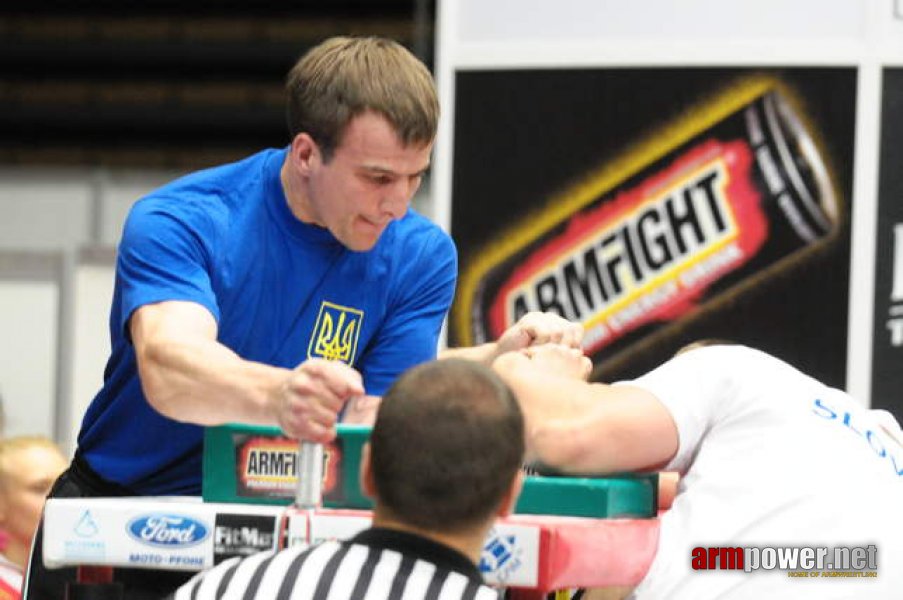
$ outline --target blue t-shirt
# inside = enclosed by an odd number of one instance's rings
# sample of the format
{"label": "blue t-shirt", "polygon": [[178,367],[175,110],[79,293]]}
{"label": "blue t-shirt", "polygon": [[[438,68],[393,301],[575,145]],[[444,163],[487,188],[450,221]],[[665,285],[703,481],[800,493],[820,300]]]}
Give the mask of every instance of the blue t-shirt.
{"label": "blue t-shirt", "polygon": [[245,359],[291,369],[312,356],[344,361],[361,372],[367,394],[382,395],[403,370],[435,357],[441,325],[453,297],[458,261],[452,240],[437,226],[410,209],[403,218],[390,224],[372,250],[365,252],[348,251],[327,229],[302,223],[290,212],[279,177],[286,150],[265,150],[242,161],[188,175],[158,189],[136,203],[128,216],[119,249],[110,321],[112,352],[104,373],[104,385],[87,410],[79,436],[79,451],[97,473],[142,495],[200,493],[203,427],[174,421],[157,413],[143,396],[128,330],[129,317],[142,305],[170,300],[193,301],[206,307],[218,322],[218,340]]}

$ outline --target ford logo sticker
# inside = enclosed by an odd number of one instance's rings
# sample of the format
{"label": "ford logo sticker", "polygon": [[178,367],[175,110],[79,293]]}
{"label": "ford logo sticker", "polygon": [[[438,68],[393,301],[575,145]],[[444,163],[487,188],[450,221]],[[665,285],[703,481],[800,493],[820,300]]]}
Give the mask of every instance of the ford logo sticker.
{"label": "ford logo sticker", "polygon": [[127,529],[130,536],[141,543],[161,547],[186,547],[196,545],[208,537],[209,529],[204,523],[187,516],[168,514],[152,514],[138,517],[128,522]]}

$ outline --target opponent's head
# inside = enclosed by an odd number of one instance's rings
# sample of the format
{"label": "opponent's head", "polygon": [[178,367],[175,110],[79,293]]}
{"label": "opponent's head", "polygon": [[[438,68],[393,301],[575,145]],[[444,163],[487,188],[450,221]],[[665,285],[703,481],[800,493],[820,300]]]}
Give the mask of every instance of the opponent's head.
{"label": "opponent's head", "polygon": [[371,436],[369,458],[365,458],[364,484],[376,497],[376,513],[421,530],[448,533],[477,530],[487,526],[496,515],[508,513],[519,490],[520,470],[524,457],[524,424],[519,406],[511,391],[490,369],[473,361],[446,359],[421,365],[405,373],[383,398]]}

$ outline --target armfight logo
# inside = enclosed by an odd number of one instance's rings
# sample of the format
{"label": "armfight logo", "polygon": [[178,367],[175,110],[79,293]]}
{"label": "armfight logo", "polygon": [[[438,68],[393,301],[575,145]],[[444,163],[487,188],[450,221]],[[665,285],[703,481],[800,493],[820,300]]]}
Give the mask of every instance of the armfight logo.
{"label": "armfight logo", "polygon": [[702,308],[759,285],[764,278],[799,262],[838,231],[840,204],[831,175],[792,90],[775,79],[755,78],[740,82],[611,165],[588,174],[585,181],[557,195],[542,212],[517,224],[477,254],[462,274],[461,288],[451,324],[464,345],[494,339],[529,311],[552,311],[585,326],[584,351],[600,364],[612,365],[630,360],[631,354],[655,335],[666,336],[667,327],[702,313]]}
{"label": "armfight logo", "polygon": [[247,556],[263,551],[274,549],[276,540],[276,518],[272,516],[227,514],[217,514],[214,531],[214,563],[216,564],[236,556]]}
{"label": "armfight logo", "polygon": [[[289,438],[281,437],[235,434],[232,439],[235,448],[238,491],[238,496],[256,498],[284,498],[288,500],[294,500],[298,479],[298,442]],[[324,446],[323,480],[321,486],[325,495],[337,487],[339,476],[339,465],[341,461],[341,439]]]}

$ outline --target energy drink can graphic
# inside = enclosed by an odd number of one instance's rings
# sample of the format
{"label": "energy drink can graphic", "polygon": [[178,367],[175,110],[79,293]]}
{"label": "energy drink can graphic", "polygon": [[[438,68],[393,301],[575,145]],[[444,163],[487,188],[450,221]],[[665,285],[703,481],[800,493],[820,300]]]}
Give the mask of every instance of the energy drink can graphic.
{"label": "energy drink can graphic", "polygon": [[694,316],[711,303],[738,292],[805,255],[837,231],[840,211],[832,180],[812,135],[787,91],[776,80],[755,78],[736,85],[695,113],[664,129],[660,135],[554,200],[543,213],[521,223],[475,259],[464,273],[453,323],[465,344],[493,340],[529,310],[552,311],[585,326],[584,350],[598,363],[622,359],[641,341],[651,339],[669,327]]}

